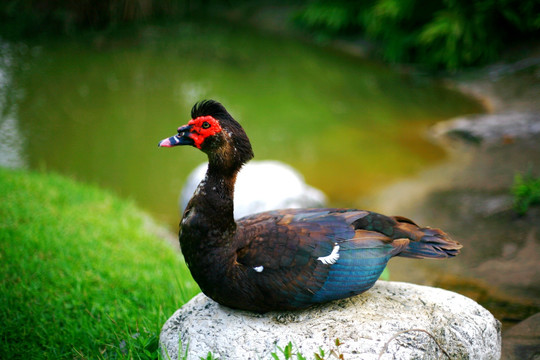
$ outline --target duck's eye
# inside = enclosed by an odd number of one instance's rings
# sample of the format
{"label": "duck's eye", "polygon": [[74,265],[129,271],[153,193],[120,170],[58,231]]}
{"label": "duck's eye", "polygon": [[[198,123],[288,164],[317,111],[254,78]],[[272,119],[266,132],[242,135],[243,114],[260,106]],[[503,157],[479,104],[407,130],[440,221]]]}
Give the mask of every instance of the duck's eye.
{"label": "duck's eye", "polygon": [[202,128],[205,129],[211,128],[209,127],[211,126],[209,122],[205,121],[202,123]]}

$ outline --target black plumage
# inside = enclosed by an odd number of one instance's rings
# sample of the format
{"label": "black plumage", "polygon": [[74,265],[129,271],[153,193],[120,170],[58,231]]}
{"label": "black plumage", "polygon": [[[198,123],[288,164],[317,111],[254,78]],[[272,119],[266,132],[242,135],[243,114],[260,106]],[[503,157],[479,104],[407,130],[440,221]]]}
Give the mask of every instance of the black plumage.
{"label": "black plumage", "polygon": [[271,211],[247,216],[235,222],[233,215],[233,198],[236,176],[242,165],[253,157],[251,145],[242,127],[219,102],[209,100],[196,103],[191,112],[192,120],[178,129],[178,134],[160,142],[160,146],[193,145],[208,155],[209,163],[207,174],[188,204],[182,218],[179,237],[182,251],[193,276],[205,294],[216,301],[229,307],[262,312],[273,310],[296,309],[361,293],[373,286],[392,256],[418,258],[445,258],[457,255],[462,245],[450,239],[442,230],[420,227],[405,217],[391,217],[368,211],[349,209],[291,209]]}

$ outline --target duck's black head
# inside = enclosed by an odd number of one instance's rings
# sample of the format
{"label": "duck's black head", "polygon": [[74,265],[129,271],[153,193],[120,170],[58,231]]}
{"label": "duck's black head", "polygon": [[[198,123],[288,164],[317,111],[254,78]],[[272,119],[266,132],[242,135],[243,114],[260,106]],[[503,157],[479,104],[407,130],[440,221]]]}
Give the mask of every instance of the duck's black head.
{"label": "duck's black head", "polygon": [[252,147],[244,130],[241,126],[227,111],[223,105],[216,101],[212,100],[204,100],[195,104],[191,111],[191,115],[192,119],[185,125],[178,128],[178,134],[163,140],[158,145],[162,147],[171,147],[181,145],[191,145],[199,149],[208,155],[210,163],[219,166],[231,169],[239,168],[253,157]]}

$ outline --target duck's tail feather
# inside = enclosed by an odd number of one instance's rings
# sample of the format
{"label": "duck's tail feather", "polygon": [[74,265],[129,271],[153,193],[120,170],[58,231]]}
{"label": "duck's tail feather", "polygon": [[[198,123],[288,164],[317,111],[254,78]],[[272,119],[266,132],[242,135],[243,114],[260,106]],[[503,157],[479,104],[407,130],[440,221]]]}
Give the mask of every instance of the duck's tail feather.
{"label": "duck's tail feather", "polygon": [[419,227],[416,223],[409,219],[401,216],[387,216],[372,212],[367,212],[352,223],[357,231],[358,229],[378,232],[386,236],[394,248],[392,252],[392,256],[399,256],[413,258],[446,258],[458,255],[462,245],[450,238],[446,233],[441,230],[427,227],[423,228]]}
{"label": "duck's tail feather", "polygon": [[[398,255],[399,256],[411,258],[446,258],[458,255],[462,246],[459,242],[452,240],[446,233],[439,229],[431,228],[420,228],[418,227],[412,231],[414,235],[412,240],[402,250]],[[411,226],[408,223],[406,227]]]}

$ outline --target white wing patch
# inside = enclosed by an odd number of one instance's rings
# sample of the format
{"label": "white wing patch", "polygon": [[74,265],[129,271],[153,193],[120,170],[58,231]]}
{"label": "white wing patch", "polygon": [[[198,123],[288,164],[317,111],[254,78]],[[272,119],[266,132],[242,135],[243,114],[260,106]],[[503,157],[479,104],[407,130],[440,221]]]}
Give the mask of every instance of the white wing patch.
{"label": "white wing patch", "polygon": [[338,252],[339,252],[340,247],[336,242],[331,252],[332,253],[327,256],[317,258],[317,260],[321,261],[323,264],[327,265],[331,265],[336,263],[340,256]]}
{"label": "white wing patch", "polygon": [[259,273],[261,273],[264,269],[264,267],[262,266],[257,266],[259,267],[255,267],[252,269]]}

